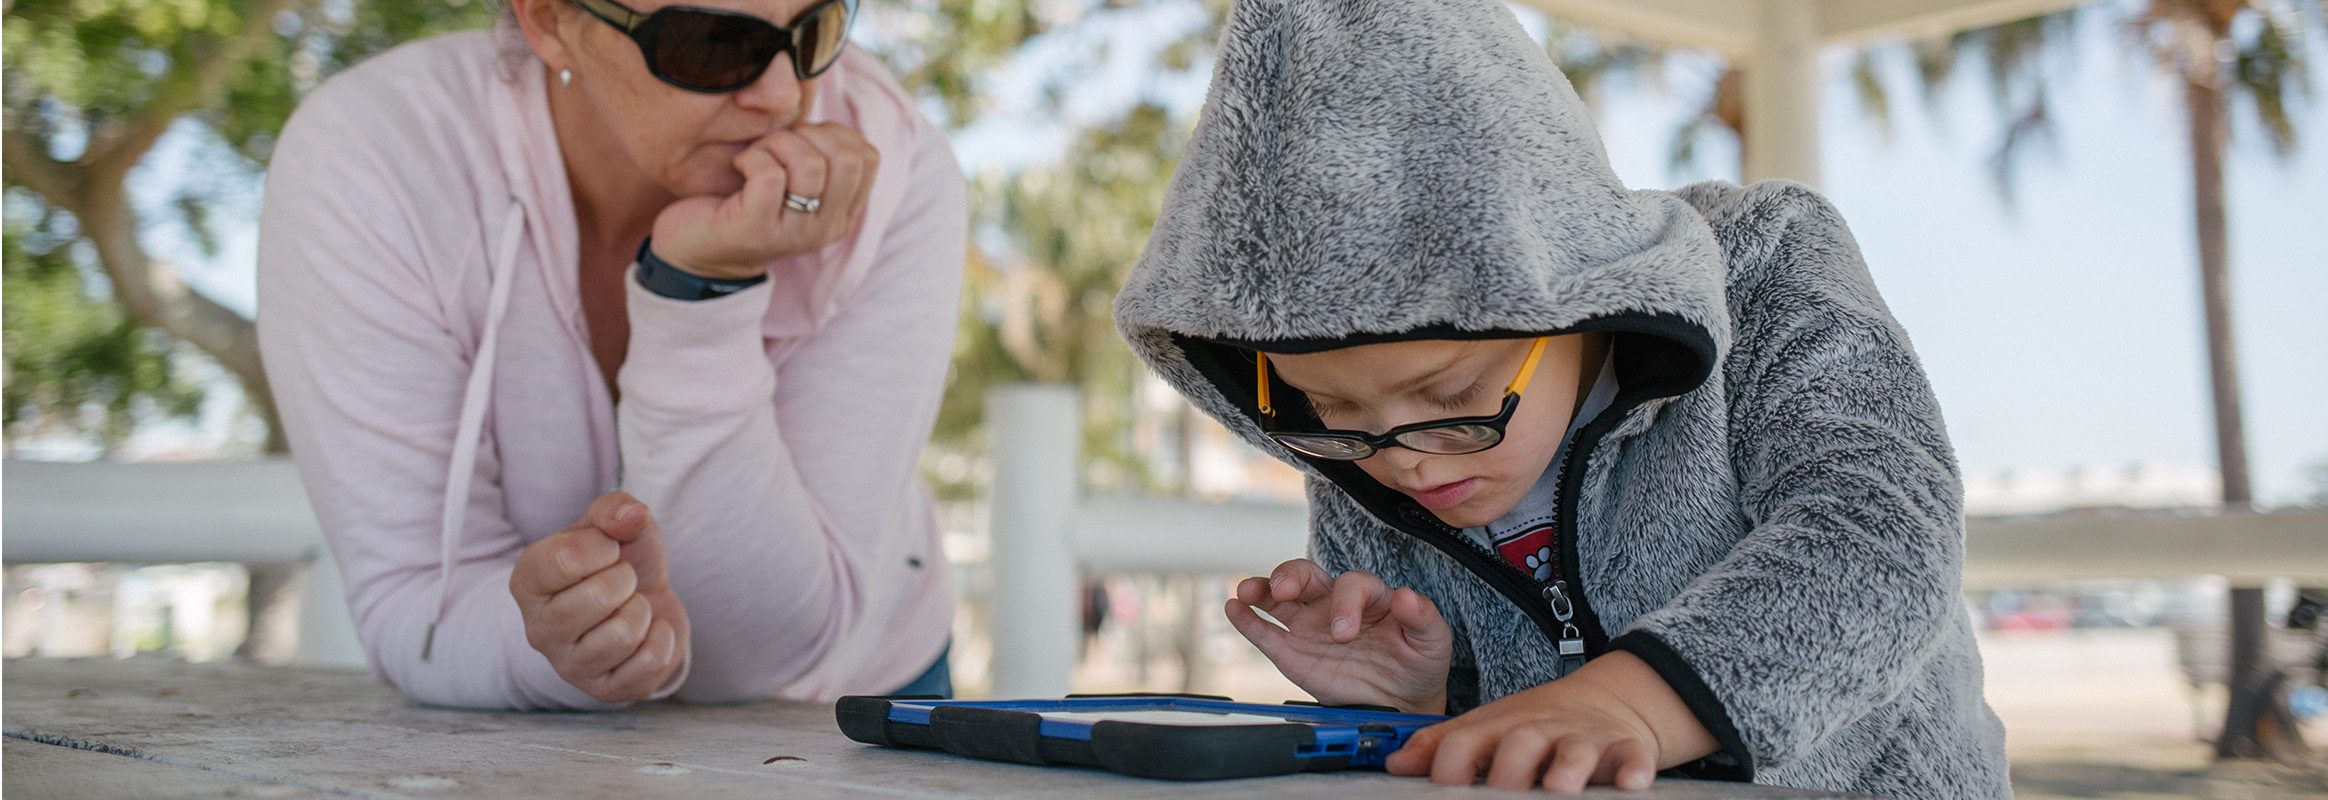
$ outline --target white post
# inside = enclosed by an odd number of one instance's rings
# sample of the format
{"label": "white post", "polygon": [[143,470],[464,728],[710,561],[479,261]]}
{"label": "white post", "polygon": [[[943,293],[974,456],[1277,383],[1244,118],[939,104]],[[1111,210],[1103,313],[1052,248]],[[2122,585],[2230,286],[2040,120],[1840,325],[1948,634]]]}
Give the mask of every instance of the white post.
{"label": "white post", "polygon": [[1819,36],[1816,4],[1794,0],[1760,0],[1752,55],[1744,66],[1745,106],[1743,177],[1748,182],[1782,177],[1815,186],[1820,182],[1819,141]]}
{"label": "white post", "polygon": [[988,396],[987,417],[993,463],[990,564],[992,569],[993,695],[998,698],[1056,697],[1066,693],[1078,651],[1078,576],[1069,520],[1079,495],[1080,399],[1073,387],[1045,384],[1020,384],[998,388]]}
{"label": "white post", "polygon": [[292,663],[297,666],[354,669],[366,669],[368,661],[360,642],[347,604],[341,575],[327,548],[318,547],[314,556],[307,563],[296,589],[299,593],[299,617]]}

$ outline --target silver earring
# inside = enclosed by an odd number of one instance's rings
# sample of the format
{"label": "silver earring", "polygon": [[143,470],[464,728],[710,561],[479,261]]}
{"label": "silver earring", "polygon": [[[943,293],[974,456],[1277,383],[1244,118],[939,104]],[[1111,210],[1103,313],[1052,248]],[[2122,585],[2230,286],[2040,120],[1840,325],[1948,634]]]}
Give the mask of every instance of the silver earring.
{"label": "silver earring", "polygon": [[562,87],[570,87],[573,75],[570,69],[561,69],[559,73],[559,79]]}

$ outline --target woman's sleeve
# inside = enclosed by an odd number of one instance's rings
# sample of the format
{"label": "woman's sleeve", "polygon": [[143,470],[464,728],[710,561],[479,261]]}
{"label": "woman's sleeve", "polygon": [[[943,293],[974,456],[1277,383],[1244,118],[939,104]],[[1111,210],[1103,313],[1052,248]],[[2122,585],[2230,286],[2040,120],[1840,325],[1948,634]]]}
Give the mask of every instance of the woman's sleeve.
{"label": "woman's sleeve", "polygon": [[444,615],[425,659],[422,651],[436,613],[440,534],[447,473],[475,332],[455,323],[436,284],[449,280],[485,282],[486,252],[473,231],[437,231],[427,216],[443,211],[399,179],[407,157],[376,141],[375,106],[325,90],[311,97],[281,136],[267,179],[257,258],[260,344],[275,403],[312,503],[345,579],[351,610],[373,671],[417,702],[477,708],[604,708],[558,676],[546,658],[528,645],[507,578],[526,540],[504,516],[499,464],[491,447],[480,448]]}
{"label": "woman's sleeve", "polygon": [[918,463],[939,406],[952,347],[966,247],[967,209],[964,180],[941,134],[925,127],[914,153],[884,154],[883,170],[903,169],[907,195],[898,213],[887,222],[873,266],[824,327],[773,368],[761,332],[774,280],[723,298],[688,302],[663,298],[629,282],[632,341],[621,375],[620,434],[625,488],[651,507],[662,525],[673,581],[693,624],[691,673],[678,696],[702,702],[766,697],[812,670],[840,638],[883,633],[865,630],[870,597],[911,588],[874,583],[872,561],[886,537],[927,534],[901,526],[899,508],[927,502],[919,487]]}
{"label": "woman's sleeve", "polygon": [[1963,545],[1961,486],[1937,402],[1906,336],[1879,297],[1856,244],[1833,208],[1806,189],[1755,187],[1763,202],[1747,221],[1763,232],[1746,258],[1763,266],[1734,285],[1737,340],[1725,372],[1731,394],[1731,444],[1750,532],[1724,559],[1664,607],[1640,617],[1612,645],[1643,657],[1673,686],[1725,748],[1710,764],[1713,775],[1744,779],[1760,768],[1779,768],[1869,710],[1897,696],[1931,658],[1960,602]]}

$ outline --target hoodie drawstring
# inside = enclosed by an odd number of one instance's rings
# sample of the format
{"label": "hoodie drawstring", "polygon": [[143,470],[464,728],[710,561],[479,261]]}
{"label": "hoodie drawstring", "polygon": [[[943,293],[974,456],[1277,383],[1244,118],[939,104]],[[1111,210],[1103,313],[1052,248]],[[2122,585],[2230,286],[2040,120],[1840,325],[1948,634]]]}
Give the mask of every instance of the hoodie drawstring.
{"label": "hoodie drawstring", "polygon": [[508,304],[517,253],[523,239],[526,207],[513,197],[506,215],[495,259],[489,264],[489,312],[467,382],[448,470],[440,535],[440,558],[435,593],[435,607],[424,637],[421,660],[428,661],[433,649],[433,637],[448,605],[456,543],[463,528],[468,497],[474,475],[483,422],[496,364],[496,342]]}

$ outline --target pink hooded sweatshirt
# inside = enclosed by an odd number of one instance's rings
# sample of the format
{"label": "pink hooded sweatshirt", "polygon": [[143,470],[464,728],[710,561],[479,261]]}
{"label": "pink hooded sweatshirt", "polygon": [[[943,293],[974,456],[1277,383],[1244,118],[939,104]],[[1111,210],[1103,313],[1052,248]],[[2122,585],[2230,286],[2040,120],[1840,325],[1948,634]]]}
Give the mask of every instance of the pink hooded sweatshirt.
{"label": "pink hooded sweatshirt", "polygon": [[818,252],[772,264],[769,282],[724,298],[693,302],[664,299],[627,280],[631,338],[614,404],[591,355],[578,292],[577,222],[538,67],[507,70],[492,31],[470,31],[407,44],[334,76],[305,100],[282,132],[268,177],[258,254],[260,345],[303,480],[345,579],[350,605],[374,671],[417,702],[479,708],[602,709],[529,646],[507,580],[523,547],[573,524],[597,495],[621,488],[650,506],[662,529],[673,587],[691,615],[692,643],[685,673],[659,694],[694,701],[824,698],[895,690],[925,671],[947,642],[955,607],[929,495],[916,466],[940,402],[956,318],[966,239],[965,183],[941,132],[918,119],[909,98],[871,58],[853,49],[823,78],[816,118],[856,128],[884,155],[859,232]]}

